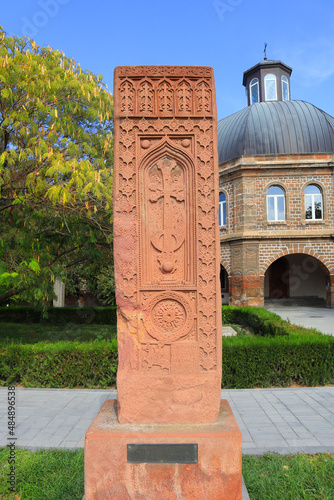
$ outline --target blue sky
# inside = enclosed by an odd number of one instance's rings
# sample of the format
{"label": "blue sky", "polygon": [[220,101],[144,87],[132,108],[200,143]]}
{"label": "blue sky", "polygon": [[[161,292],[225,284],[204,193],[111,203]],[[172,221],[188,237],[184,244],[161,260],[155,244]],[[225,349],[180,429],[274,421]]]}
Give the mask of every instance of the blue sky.
{"label": "blue sky", "polygon": [[215,75],[218,120],[246,107],[246,99],[242,79],[243,72],[262,60],[264,43],[268,44],[267,53],[268,59],[281,60],[293,68],[291,79],[292,98],[308,101],[334,116],[334,0],[281,0],[277,2],[267,2],[259,0],[141,0],[15,0],[2,6],[0,23],[6,32],[20,36],[29,35],[40,45],[49,45],[62,51],[69,57],[73,57],[84,68],[103,75],[109,89],[113,89],[113,69],[119,65],[165,64],[206,65],[213,67]]}

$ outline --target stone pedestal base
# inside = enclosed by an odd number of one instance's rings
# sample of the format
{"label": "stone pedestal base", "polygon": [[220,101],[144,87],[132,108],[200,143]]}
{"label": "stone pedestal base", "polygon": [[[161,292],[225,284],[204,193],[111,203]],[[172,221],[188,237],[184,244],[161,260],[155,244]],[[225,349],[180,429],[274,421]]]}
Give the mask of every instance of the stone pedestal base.
{"label": "stone pedestal base", "polygon": [[[215,423],[205,424],[119,424],[117,417],[117,402],[109,399],[105,404],[87,432],[85,439],[85,500],[192,500],[197,499],[206,500],[242,500],[242,437],[228,402],[222,399],[219,415]],[[198,463],[149,463],[145,462],[133,463],[129,461],[128,448],[130,444],[155,445],[181,444],[198,445]],[[154,447],[159,451],[155,456],[162,460],[168,460],[165,447]],[[178,460],[178,447],[170,447],[173,451],[172,456]],[[146,459],[152,460],[149,452]]]}

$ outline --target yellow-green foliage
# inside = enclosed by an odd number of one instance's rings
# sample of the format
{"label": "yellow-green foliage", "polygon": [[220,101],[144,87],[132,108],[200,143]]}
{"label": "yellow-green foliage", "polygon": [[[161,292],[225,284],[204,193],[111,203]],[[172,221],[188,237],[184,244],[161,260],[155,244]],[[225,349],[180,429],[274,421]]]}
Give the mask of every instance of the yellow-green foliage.
{"label": "yellow-green foliage", "polygon": [[0,302],[14,296],[34,304],[46,305],[53,297],[52,290],[55,277],[60,276],[66,278],[66,270],[90,262],[103,261],[105,252],[110,251],[111,235],[111,214],[113,146],[112,125],[113,99],[101,77],[81,69],[80,65],[60,52],[49,47],[38,47],[33,40],[9,35],[0,26],[0,279]]}

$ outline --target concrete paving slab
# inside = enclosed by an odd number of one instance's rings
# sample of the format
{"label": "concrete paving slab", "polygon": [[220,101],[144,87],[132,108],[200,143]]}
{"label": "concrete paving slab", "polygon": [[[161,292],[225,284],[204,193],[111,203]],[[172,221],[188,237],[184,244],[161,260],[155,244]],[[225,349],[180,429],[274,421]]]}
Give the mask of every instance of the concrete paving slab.
{"label": "concrete paving slab", "polygon": [[[334,387],[265,389],[252,389],[222,390],[222,397],[229,400],[243,436],[243,453],[260,455],[268,451],[276,451],[284,454],[307,450],[311,453],[328,451],[334,452]],[[17,412],[18,416],[17,439],[17,446],[30,449],[45,448],[83,448],[85,433],[106,399],[116,399],[116,390],[18,389],[17,391]],[[6,446],[8,433],[0,432],[0,446]],[[0,416],[0,429],[6,429],[7,414]],[[0,388],[0,401],[6,401],[7,388]]]}
{"label": "concrete paving slab", "polygon": [[225,337],[236,336],[237,334],[236,330],[230,326],[223,326],[222,329],[222,336]]}
{"label": "concrete paving slab", "polygon": [[325,334],[334,335],[334,309],[307,307],[279,306],[281,305],[266,305],[266,309],[277,314],[283,319],[289,321],[293,324],[299,325],[308,328],[314,328]]}

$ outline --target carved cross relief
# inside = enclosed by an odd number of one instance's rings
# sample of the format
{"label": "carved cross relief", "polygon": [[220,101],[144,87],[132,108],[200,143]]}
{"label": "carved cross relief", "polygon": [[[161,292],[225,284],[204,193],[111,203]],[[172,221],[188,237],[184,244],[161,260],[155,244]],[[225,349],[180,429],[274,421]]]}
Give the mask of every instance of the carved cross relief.
{"label": "carved cross relief", "polygon": [[149,201],[155,204],[158,200],[163,199],[162,215],[162,225],[161,229],[151,237],[151,242],[154,248],[160,252],[158,259],[162,273],[167,274],[176,272],[176,252],[184,242],[184,218],[179,212],[179,217],[174,217],[176,211],[173,206],[177,202],[184,202],[185,196],[182,168],[173,160],[166,156],[157,162],[150,171],[150,181],[149,190],[150,194]]}
{"label": "carved cross relief", "polygon": [[142,234],[145,247],[143,250],[150,265],[143,264],[143,283],[159,283],[176,282],[189,280],[189,274],[185,269],[189,244],[187,226],[189,219],[189,202],[186,197],[186,187],[189,183],[188,175],[183,165],[168,154],[164,154],[147,169],[144,177],[146,182],[143,186],[144,202]]}

